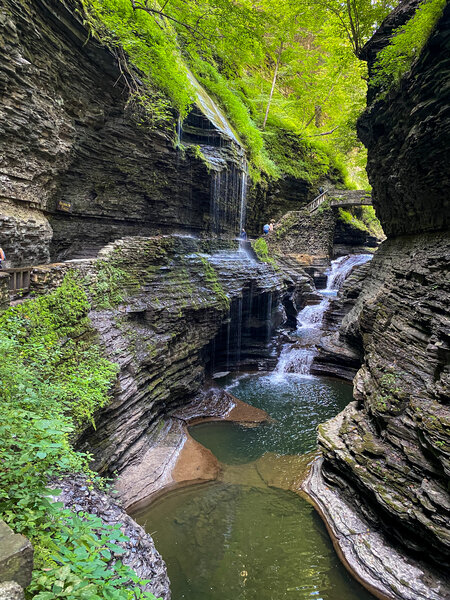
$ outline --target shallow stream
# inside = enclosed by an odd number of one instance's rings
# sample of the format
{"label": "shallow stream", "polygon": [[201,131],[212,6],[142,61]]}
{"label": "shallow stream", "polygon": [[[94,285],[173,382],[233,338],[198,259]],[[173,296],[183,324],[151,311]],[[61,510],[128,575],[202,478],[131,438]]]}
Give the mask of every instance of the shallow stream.
{"label": "shallow stream", "polygon": [[212,450],[224,466],[220,481],[173,491],[133,516],[151,533],[166,562],[171,583],[172,600],[374,600],[345,570],[334,551],[323,523],[309,504],[290,489],[297,486],[316,446],[316,426],[339,412],[351,399],[351,385],[339,381],[292,374],[260,374],[225,380],[219,382],[240,399],[268,412],[273,422],[251,429],[227,422],[203,423],[190,428],[190,435]]}

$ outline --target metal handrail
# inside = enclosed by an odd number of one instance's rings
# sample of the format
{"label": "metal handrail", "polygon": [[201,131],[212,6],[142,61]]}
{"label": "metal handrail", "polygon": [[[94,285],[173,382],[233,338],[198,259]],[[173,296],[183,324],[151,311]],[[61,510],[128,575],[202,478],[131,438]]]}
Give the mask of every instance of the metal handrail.
{"label": "metal handrail", "polygon": [[10,274],[9,283],[9,291],[13,294],[19,292],[28,292],[30,288],[30,274],[34,267],[23,267],[19,268],[2,269],[2,272]]}

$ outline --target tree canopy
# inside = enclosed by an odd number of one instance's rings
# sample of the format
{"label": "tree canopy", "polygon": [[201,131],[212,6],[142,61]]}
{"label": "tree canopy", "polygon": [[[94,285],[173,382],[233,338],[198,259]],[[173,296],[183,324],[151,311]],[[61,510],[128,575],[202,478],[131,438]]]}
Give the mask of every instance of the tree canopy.
{"label": "tree canopy", "polygon": [[224,108],[247,147],[251,161],[256,170],[277,174],[276,156],[269,156],[267,140],[280,129],[299,135],[320,152],[349,155],[364,162],[363,151],[355,136],[355,121],[364,104],[366,85],[366,69],[356,55],[382,19],[394,6],[389,0],[146,0],[82,0],[87,18],[96,34],[115,48],[123,48],[133,62],[147,77],[147,82],[155,92],[147,103],[156,124],[167,119],[172,106],[183,118],[193,101],[194,93],[187,74],[188,67]]}

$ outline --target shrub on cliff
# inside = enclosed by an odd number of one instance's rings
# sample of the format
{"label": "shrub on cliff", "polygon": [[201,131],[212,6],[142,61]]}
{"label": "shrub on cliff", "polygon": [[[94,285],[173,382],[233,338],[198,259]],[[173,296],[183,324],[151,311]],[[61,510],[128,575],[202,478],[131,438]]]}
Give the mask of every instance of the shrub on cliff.
{"label": "shrub on cliff", "polygon": [[369,84],[386,92],[399,81],[409,68],[416,57],[418,57],[441,15],[446,4],[446,0],[424,0],[421,4],[412,18],[404,25],[396,29],[390,43],[378,53],[377,60],[374,66],[375,74]]}
{"label": "shrub on cliff", "polygon": [[109,391],[116,377],[117,367],[102,357],[88,317],[89,304],[84,288],[69,274],[61,286],[53,292],[8,309],[0,315],[0,400],[2,411],[0,427],[0,517],[14,529],[31,539],[35,549],[35,569],[33,581],[28,591],[30,597],[46,600],[56,598],[100,600],[128,600],[132,598],[155,598],[150,594],[140,596],[136,575],[118,560],[113,564],[110,559],[113,549],[119,558],[120,548],[116,545],[124,538],[117,528],[108,527],[90,515],[79,516],[49,499],[56,491],[47,489],[49,478],[57,479],[66,473],[83,472],[93,480],[96,476],[88,469],[89,456],[72,449],[71,440],[79,427],[94,422],[94,412],[109,401]]}

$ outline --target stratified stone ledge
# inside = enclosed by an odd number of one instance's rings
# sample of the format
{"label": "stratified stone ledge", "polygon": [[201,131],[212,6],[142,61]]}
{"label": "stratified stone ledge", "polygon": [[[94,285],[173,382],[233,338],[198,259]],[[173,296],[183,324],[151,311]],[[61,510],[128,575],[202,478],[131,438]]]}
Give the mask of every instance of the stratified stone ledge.
{"label": "stratified stone ledge", "polygon": [[399,600],[447,600],[450,596],[449,582],[424,566],[399,552],[383,534],[370,528],[369,524],[356,509],[342,499],[338,491],[327,486],[321,472],[322,456],[314,461],[309,474],[302,487],[303,491],[312,502],[325,522],[336,550],[350,572],[372,593],[380,599]]}
{"label": "stratified stone ledge", "polygon": [[188,426],[202,422],[222,420],[236,422],[248,427],[253,427],[270,420],[266,412],[242,402],[224,390],[213,388],[201,393],[190,403],[173,412],[171,416],[167,417],[158,435],[153,439],[148,441],[149,445],[141,459],[127,466],[120,475],[115,484],[122,505],[128,510],[136,508],[175,488],[193,484],[204,483],[216,480],[220,474],[221,466],[212,452],[193,439],[188,432]]}
{"label": "stratified stone ledge", "polygon": [[20,534],[16,534],[2,521],[0,521],[0,582],[16,582],[25,588],[30,585],[33,567],[33,547],[27,538]]}

